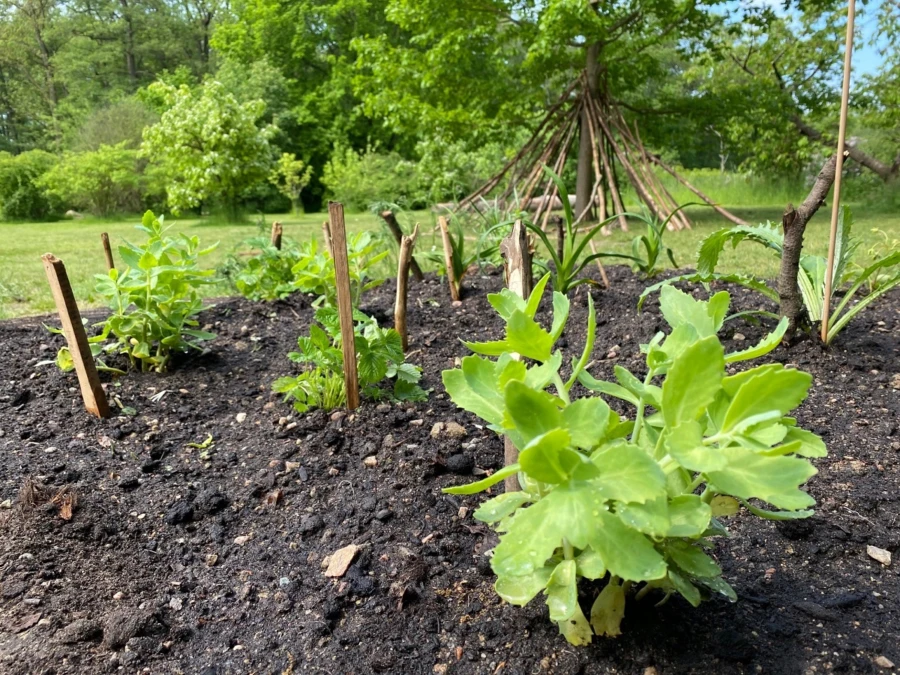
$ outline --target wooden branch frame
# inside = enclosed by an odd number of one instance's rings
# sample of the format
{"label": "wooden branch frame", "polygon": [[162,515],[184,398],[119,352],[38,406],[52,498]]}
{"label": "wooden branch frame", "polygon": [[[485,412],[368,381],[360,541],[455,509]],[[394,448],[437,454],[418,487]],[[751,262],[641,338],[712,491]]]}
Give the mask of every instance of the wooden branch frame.
{"label": "wooden branch frame", "polygon": [[[385,210],[380,212],[380,217],[383,219],[396,242],[402,248],[402,242],[404,235],[402,229],[399,224],[393,211],[389,210]],[[409,264],[409,268],[412,274],[417,281],[423,281],[424,277],[422,270],[414,258],[410,258]],[[418,228],[418,224],[416,224],[416,233]]]}
{"label": "wooden branch frame", "polygon": [[271,244],[278,250],[282,249],[283,228],[282,224],[278,221],[272,222],[271,231]]}

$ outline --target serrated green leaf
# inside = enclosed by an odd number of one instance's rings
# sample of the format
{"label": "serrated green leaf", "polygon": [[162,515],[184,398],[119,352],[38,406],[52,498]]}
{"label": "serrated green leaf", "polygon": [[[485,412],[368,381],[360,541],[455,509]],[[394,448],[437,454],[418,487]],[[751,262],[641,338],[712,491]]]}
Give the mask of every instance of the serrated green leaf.
{"label": "serrated green leaf", "polygon": [[[567,481],[578,469],[582,465],[591,468],[596,475],[596,467],[584,461],[579,453],[569,448],[570,442],[569,433],[563,429],[555,429],[533,439],[521,452],[519,456],[519,463],[526,474],[531,478],[538,481],[555,485]],[[584,479],[586,474],[578,477]]]}
{"label": "serrated green leaf", "polygon": [[704,472],[723,468],[727,465],[725,458],[717,448],[703,445],[703,436],[702,429],[699,423],[692,420],[681,424],[668,431],[665,438],[665,447],[669,455],[677,461],[680,466],[690,470]]}
{"label": "serrated green leaf", "polygon": [[445,388],[451,399],[457,406],[475,414],[495,427],[502,426],[505,407],[503,391],[499,386],[497,368],[493,362],[478,356],[467,356],[462,361],[462,369],[443,370],[442,377]]}
{"label": "serrated green leaf", "polygon": [[666,476],[659,466],[649,455],[637,446],[628,444],[619,444],[597,451],[591,458],[600,471],[600,475],[592,483],[606,498],[624,502],[643,503],[665,493]]}
{"label": "serrated green leaf", "polygon": [[750,424],[759,417],[780,418],[798,406],[806,397],[812,378],[810,374],[795,370],[784,369],[760,373],[743,383],[734,395],[725,415],[721,432],[728,433]]}
{"label": "serrated green leaf", "polygon": [[488,523],[494,523],[511,514],[528,502],[532,500],[531,494],[521,491],[507,492],[493,498],[485,502],[478,507],[472,515],[477,520]]}
{"label": "serrated green leaf", "polygon": [[651,543],[644,535],[630,528],[615,515],[602,509],[592,514],[593,530],[590,534],[590,545],[601,557],[610,574],[629,580],[636,581],[649,580],[662,578],[666,572],[666,565],[664,560]]}
{"label": "serrated green leaf", "polygon": [[507,335],[506,342],[510,350],[523,356],[540,362],[544,362],[550,359],[554,340],[548,332],[544,331],[533,319],[516,310],[507,322]]}
{"label": "serrated green leaf", "polygon": [[707,303],[695,299],[690,295],[681,291],[672,285],[663,286],[660,293],[660,310],[667,322],[673,330],[682,325],[689,325],[694,328],[700,339],[716,335],[716,329],[713,318],[709,314]]}
{"label": "serrated green leaf", "polygon": [[684,494],[669,500],[669,513],[670,527],[666,535],[670,537],[683,537],[694,538],[699,537],[707,530],[713,513],[712,508],[697,495],[689,494]]}
{"label": "serrated green leaf", "polygon": [[720,388],[724,373],[724,355],[722,345],[714,335],[700,340],[683,351],[670,367],[665,381],[662,387],[662,403],[663,415],[667,426],[674,427],[683,422],[697,420],[713,401]]}
{"label": "serrated green leaf", "polygon": [[585,578],[595,580],[603,578],[607,572],[606,568],[601,556],[595,551],[589,547],[583,550],[575,559],[578,574]]}
{"label": "serrated green leaf", "polygon": [[681,570],[694,577],[703,578],[721,576],[721,570],[717,563],[711,558],[698,546],[679,540],[675,540],[666,543],[666,552],[668,556]]}
{"label": "serrated green leaf", "polygon": [[818,436],[809,431],[795,427],[791,427],[787,432],[783,440],[787,443],[799,442],[799,446],[794,452],[800,456],[810,458],[817,458],[827,456],[827,447],[823,440]]}
{"label": "serrated green leaf", "polygon": [[605,402],[598,398],[583,398],[573,402],[562,410],[562,418],[563,424],[570,434],[572,445],[585,450],[590,450],[595,447],[605,438],[610,419],[610,408]]}
{"label": "serrated green leaf", "polygon": [[580,549],[586,547],[592,534],[592,526],[595,521],[594,513],[603,511],[603,499],[587,482],[559,485],[535,504],[520,510],[513,520],[508,532],[502,536],[492,560],[492,567],[497,574],[503,576],[518,576],[526,574],[543,565],[560,545],[565,536],[573,546]]}
{"label": "serrated green leaf", "polygon": [[722,470],[709,472],[708,477],[715,491],[744,499],[757,498],[772,504],[778,508],[791,511],[807,508],[814,504],[814,499],[798,488],[817,472],[809,461],[795,457],[768,457],[743,448],[728,447],[721,450],[728,462],[727,467]]}

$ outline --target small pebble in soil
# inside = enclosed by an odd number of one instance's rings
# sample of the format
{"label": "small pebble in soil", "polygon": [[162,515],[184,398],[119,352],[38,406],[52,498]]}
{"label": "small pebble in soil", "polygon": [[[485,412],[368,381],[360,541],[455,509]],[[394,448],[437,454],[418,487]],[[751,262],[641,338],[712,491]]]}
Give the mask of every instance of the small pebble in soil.
{"label": "small pebble in soil", "polygon": [[890,669],[894,668],[894,662],[883,656],[879,656],[874,659],[874,663],[879,667],[883,669]]}
{"label": "small pebble in soil", "polygon": [[891,555],[890,551],[875,546],[869,545],[866,549],[868,556],[885,566],[891,566]]}
{"label": "small pebble in soil", "polygon": [[243,412],[240,412],[235,415],[235,421],[239,424],[243,423],[247,418],[247,413]]}
{"label": "small pebble in soil", "polygon": [[463,453],[450,456],[446,461],[446,468],[453,473],[463,475],[471,474],[472,470],[475,466],[474,459],[471,455]]}

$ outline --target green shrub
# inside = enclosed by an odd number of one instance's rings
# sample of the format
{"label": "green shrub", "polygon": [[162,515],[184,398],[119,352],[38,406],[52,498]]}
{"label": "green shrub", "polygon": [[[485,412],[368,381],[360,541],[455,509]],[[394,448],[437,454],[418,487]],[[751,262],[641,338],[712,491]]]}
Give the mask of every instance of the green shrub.
{"label": "green shrub", "polygon": [[145,204],[145,198],[155,193],[161,200],[161,194],[152,173],[145,174],[142,170],[144,164],[138,157],[138,151],[126,148],[128,143],[124,141],[114,146],[101,145],[99,150],[65,154],[63,159],[40,178],[39,183],[47,192],[62,201],[67,208],[72,208],[100,216],[106,216],[116,213],[140,211]]}
{"label": "green shrub", "polygon": [[[294,242],[283,238],[281,250],[275,247],[268,236],[262,235],[243,242],[222,266],[221,272],[241,295],[253,301],[272,301],[286,298],[297,291],[295,275],[293,269],[301,257],[301,251]],[[256,255],[249,257],[241,254],[258,251]]]}
{"label": "green shrub", "polygon": [[40,178],[56,164],[58,158],[47,152],[35,149],[15,156],[0,151],[0,217],[5,220],[45,220],[60,209],[54,196],[48,193],[40,183]]}
{"label": "green shrub", "polygon": [[322,181],[334,199],[349,209],[365,210],[374,202],[392,201],[407,207],[423,206],[425,197],[415,189],[417,164],[403,159],[396,153],[386,154],[377,153],[370,146],[365,153],[360,154],[349,148],[343,149],[336,149],[331,159],[325,166]]}
{"label": "green shrub", "polygon": [[416,172],[418,191],[431,204],[442,202],[459,200],[472,192],[503,167],[505,157],[501,145],[492,142],[474,149],[469,148],[461,141],[452,142],[440,137],[434,137],[419,142],[416,146],[416,152],[419,157]]}

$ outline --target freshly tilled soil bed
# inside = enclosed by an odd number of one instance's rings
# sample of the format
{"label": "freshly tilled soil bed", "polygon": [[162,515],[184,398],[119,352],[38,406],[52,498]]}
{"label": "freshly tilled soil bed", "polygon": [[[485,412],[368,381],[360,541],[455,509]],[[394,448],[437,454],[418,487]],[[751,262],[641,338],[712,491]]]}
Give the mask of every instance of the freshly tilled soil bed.
{"label": "freshly tilled soil bed", "polygon": [[[412,283],[410,297],[411,361],[424,367],[424,386],[433,390],[428,403],[395,405],[366,402],[355,412],[297,414],[269,391],[272,380],[293,370],[286,357],[313,318],[303,298],[272,304],[223,299],[201,317],[219,335],[206,352],[178,359],[168,375],[130,373],[108,385],[109,397],[138,414],[95,421],[81,409],[75,376],[41,364],[63,343],[33,319],[0,324],[0,673],[400,673],[595,674],[896,672],[900,659],[900,433],[898,429],[900,294],[895,291],[852,324],[828,351],[807,338],[767,357],[814,373],[811,395],[798,411],[799,424],[823,436],[831,451],[808,486],[819,505],[811,520],[776,524],[741,514],[728,520],[731,537],[719,541],[713,553],[741,598],[736,604],[717,598],[695,609],[677,597],[657,608],[658,596],[628,604],[621,637],[574,649],[558,633],[539,598],[521,610],[496,598],[487,554],[497,537],[470,514],[483,497],[443,496],[440,488],[469,481],[502,465],[502,442],[447,399],[439,374],[468,352],[459,341],[499,338],[501,324],[484,297],[503,283],[497,272],[470,277],[462,306],[452,307],[442,279]],[[592,289],[599,319],[593,375],[610,379],[616,363],[643,374],[639,345],[664,326],[653,301],[638,315],[634,304],[644,284],[625,268],[611,268],[612,290]],[[560,345],[569,356],[583,347],[587,288],[572,294],[572,318]],[[389,323],[395,287],[389,283],[366,297],[363,309]],[[739,319],[725,325],[725,346],[741,349],[764,333]],[[322,560],[351,543],[360,549],[341,578],[326,578]],[[734,288],[732,311],[754,308],[756,297]],[[894,552],[893,564],[886,567],[866,554],[868,545]],[[599,589],[583,586],[583,606],[587,608]]]}

